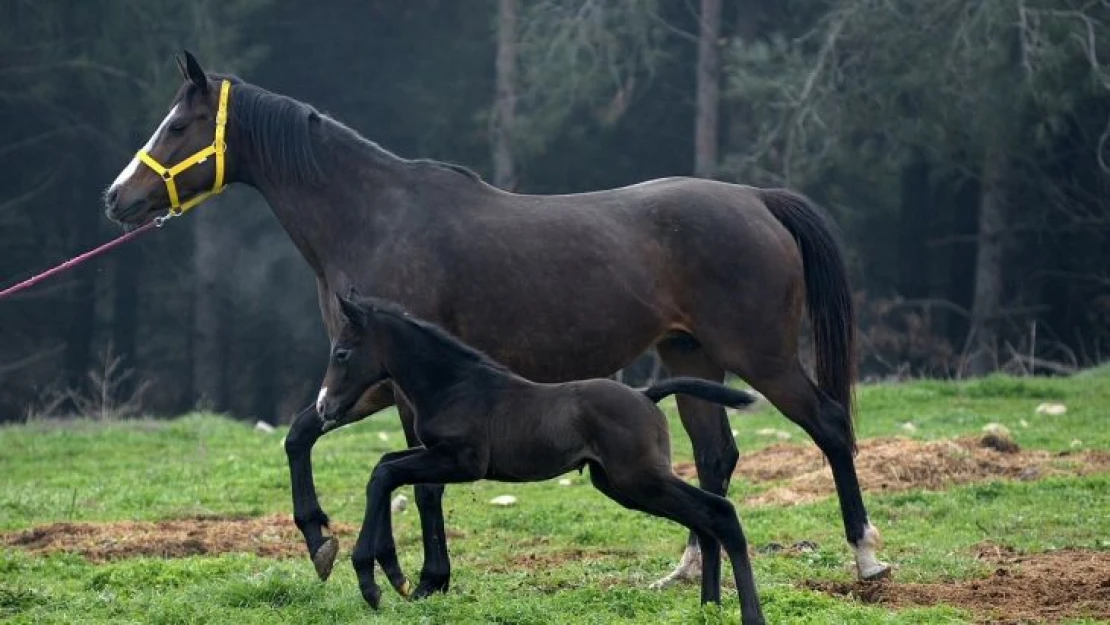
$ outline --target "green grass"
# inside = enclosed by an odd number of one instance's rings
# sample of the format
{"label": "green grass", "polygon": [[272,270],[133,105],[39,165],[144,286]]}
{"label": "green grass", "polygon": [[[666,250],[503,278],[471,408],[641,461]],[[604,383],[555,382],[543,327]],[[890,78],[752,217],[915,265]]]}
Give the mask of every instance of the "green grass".
{"label": "green grass", "polygon": [[[319,584],[307,559],[271,560],[236,554],[168,560],[140,558],[95,566],[76,556],[35,557],[14,549],[0,550],[0,619],[18,623],[367,622],[486,623],[737,622],[739,609],[733,593],[722,608],[701,608],[695,585],[650,592],[645,585],[672,568],[686,534],[679,526],[618,507],[591,489],[587,476],[571,475],[574,485],[481,483],[448,488],[444,505],[449,529],[463,534],[450,540],[454,569],[451,593],[409,604],[387,591],[381,613],[371,613],[362,602],[345,550],[329,583]],[[199,514],[288,514],[291,508],[282,434],[265,434],[219,417],[197,414],[170,421],[38,423],[0,428],[0,530],[16,530],[55,521],[153,520]],[[965,578],[985,573],[970,548],[986,538],[1032,552],[1067,547],[1110,549],[1110,475],[1097,475],[1026,482],[991,482],[950,489],[942,493],[909,492],[866,496],[872,519],[887,540],[882,556],[897,564],[900,581],[932,581]],[[921,382],[860,388],[858,430],[862,437],[901,435],[929,440],[977,433],[988,422],[1004,423],[1024,448],[1110,450],[1110,370],[1060,380],[993,377],[969,383]],[[946,605],[894,612],[801,589],[804,579],[851,579],[850,558],[834,498],[813,504],[786,508],[739,508],[751,543],[815,541],[820,549],[804,555],[760,555],[754,561],[764,607],[770,623],[966,623],[968,615]],[[313,455],[321,503],[335,520],[357,525],[363,513],[365,480],[380,453],[403,446],[395,414],[386,413],[321,439]],[[800,430],[766,406],[757,413],[732,419],[743,453],[779,440],[757,433],[767,427],[791,433],[793,442],[809,443]],[[416,574],[421,554],[416,511],[399,514],[394,526],[407,572]],[[676,460],[691,458],[670,399],[664,403],[675,431]],[[1042,400],[1066,403],[1068,412],[1056,417],[1033,412]],[[519,497],[517,507],[491,507],[486,501],[504,492]],[[509,562],[534,553],[546,563],[532,570]],[[732,494],[737,501],[754,487],[735,483]],[[909,420],[917,427],[910,435],[901,426]]]}

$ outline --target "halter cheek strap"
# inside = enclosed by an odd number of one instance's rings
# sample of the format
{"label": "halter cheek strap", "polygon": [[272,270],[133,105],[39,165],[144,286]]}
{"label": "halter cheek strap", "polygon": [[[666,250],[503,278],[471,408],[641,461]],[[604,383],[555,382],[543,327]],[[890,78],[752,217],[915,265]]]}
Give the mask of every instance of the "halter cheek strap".
{"label": "halter cheek strap", "polygon": [[[145,150],[140,150],[136,156],[140,161],[149,167],[162,178],[166,186],[171,205],[169,216],[177,216],[194,207],[210,197],[221,192],[226,188],[224,182],[226,144],[225,139],[228,105],[231,83],[225,79],[221,85],[213,143],[171,167],[164,166]],[[181,204],[178,194],[175,177],[192,167],[205,162],[211,156],[215,156],[215,175],[212,190],[200,193]]]}

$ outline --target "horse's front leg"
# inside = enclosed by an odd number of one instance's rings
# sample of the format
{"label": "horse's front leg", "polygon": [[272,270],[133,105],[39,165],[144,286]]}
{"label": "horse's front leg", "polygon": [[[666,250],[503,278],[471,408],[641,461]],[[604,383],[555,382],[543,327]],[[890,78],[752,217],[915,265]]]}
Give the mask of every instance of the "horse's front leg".
{"label": "horse's front leg", "polygon": [[[296,415],[284,442],[290,472],[294,520],[304,539],[316,571],[322,581],[326,581],[331,574],[338,551],[338,541],[332,536],[325,535],[324,530],[328,527],[329,519],[319,503],[314,482],[311,458],[311,450],[315,443],[326,431],[314,405],[310,405]],[[343,425],[355,422],[393,403],[392,392],[387,385],[367,391],[357,405],[359,417],[345,421]]]}

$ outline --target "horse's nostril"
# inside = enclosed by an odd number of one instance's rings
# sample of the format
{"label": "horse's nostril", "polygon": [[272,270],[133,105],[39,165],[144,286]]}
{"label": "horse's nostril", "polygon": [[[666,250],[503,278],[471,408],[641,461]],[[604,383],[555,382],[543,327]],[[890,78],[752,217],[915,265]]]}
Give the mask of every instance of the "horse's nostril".
{"label": "horse's nostril", "polygon": [[118,198],[118,189],[109,189],[105,194],[105,202],[108,206],[113,207],[117,204]]}

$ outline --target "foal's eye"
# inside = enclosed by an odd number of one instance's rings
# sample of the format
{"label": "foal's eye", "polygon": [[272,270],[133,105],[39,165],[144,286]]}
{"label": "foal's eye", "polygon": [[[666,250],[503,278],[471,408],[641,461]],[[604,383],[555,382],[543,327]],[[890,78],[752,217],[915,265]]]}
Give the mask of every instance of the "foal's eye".
{"label": "foal's eye", "polygon": [[351,353],[351,349],[336,349],[334,356],[335,361],[339,363],[343,363],[349,360]]}

